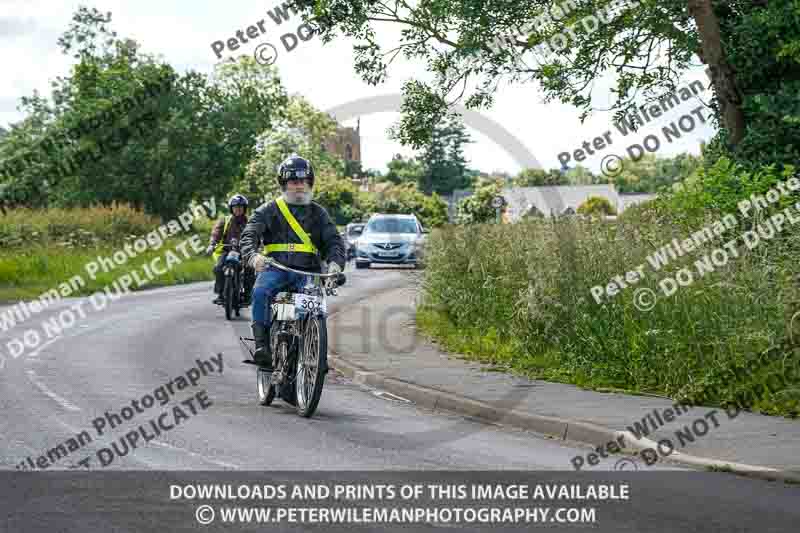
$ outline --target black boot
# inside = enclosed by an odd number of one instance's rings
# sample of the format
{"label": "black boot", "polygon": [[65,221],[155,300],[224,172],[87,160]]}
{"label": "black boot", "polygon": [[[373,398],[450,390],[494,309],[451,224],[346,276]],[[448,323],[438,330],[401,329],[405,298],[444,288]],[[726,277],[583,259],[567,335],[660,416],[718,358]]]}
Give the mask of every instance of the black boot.
{"label": "black boot", "polygon": [[272,365],[271,349],[270,345],[268,332],[262,323],[256,322],[252,322],[251,327],[256,349],[254,355],[255,363],[260,366],[271,369]]}

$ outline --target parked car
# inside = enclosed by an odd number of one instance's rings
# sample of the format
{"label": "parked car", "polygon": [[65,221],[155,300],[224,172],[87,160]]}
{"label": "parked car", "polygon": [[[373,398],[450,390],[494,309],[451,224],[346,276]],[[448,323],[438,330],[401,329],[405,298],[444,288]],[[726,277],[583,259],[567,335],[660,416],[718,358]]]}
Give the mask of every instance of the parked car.
{"label": "parked car", "polygon": [[347,260],[352,259],[355,255],[355,242],[362,233],[365,225],[365,223],[349,223],[346,227],[342,235],[345,244]]}
{"label": "parked car", "polygon": [[420,266],[422,259],[424,241],[427,233],[415,215],[385,214],[375,214],[370,217],[360,237],[356,240],[355,259],[357,268],[369,268],[371,264],[411,264],[416,268]]}

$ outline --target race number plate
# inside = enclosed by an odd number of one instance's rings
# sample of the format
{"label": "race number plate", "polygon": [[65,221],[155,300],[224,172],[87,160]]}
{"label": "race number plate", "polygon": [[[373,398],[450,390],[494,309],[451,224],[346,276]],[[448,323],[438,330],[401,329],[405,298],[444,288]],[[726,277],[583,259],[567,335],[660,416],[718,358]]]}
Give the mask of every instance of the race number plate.
{"label": "race number plate", "polygon": [[275,319],[281,321],[290,321],[295,320],[295,306],[291,304],[280,303],[272,305],[276,313]]}
{"label": "race number plate", "polygon": [[323,313],[327,312],[326,302],[321,298],[317,296],[301,294],[295,294],[295,304],[298,311],[307,312],[320,311]]}

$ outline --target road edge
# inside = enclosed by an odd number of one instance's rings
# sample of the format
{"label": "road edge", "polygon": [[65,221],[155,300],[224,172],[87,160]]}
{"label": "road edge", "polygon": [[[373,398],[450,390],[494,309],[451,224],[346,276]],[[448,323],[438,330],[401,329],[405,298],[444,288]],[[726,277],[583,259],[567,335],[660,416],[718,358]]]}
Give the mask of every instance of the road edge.
{"label": "road edge", "polygon": [[[624,442],[632,444],[623,447],[623,451],[634,454],[648,448],[656,449],[658,444],[647,438],[638,439],[628,431],[615,430],[601,425],[564,418],[539,415],[497,407],[490,404],[451,393],[386,376],[379,372],[370,371],[349,361],[339,354],[329,350],[329,367],[357,383],[380,389],[407,399],[426,408],[451,412],[493,424],[506,425],[546,435],[564,441],[572,441],[593,446],[602,446],[623,436]],[[800,483],[800,474],[772,468],[692,455],[675,451],[666,459],[660,457],[661,461],[731,473],[764,480]]]}

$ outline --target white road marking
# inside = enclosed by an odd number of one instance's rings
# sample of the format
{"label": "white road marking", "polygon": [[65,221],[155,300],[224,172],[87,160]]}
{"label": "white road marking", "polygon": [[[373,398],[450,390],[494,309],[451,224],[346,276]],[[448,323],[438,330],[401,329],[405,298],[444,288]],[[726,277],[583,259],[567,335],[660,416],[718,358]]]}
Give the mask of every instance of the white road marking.
{"label": "white road marking", "polygon": [[160,446],[176,450],[201,459],[208,462],[221,466],[233,469],[239,469],[239,466],[211,459],[202,455],[180,447],[174,446],[157,440],[152,442],[153,445]]}
{"label": "white road marking", "polygon": [[39,390],[45,394],[65,408],[72,411],[81,411],[81,409],[55,393],[40,381],[32,369],[26,371],[30,381],[39,388]]}
{"label": "white road marking", "polygon": [[37,355],[48,346],[59,340],[64,336],[60,335],[53,338],[46,342],[35,350],[26,356],[27,358],[39,356]]}
{"label": "white road marking", "polygon": [[396,395],[386,391],[373,390],[370,392],[374,395],[383,399],[387,399],[397,401],[399,401],[410,404],[413,403],[412,401],[402,397]]}

